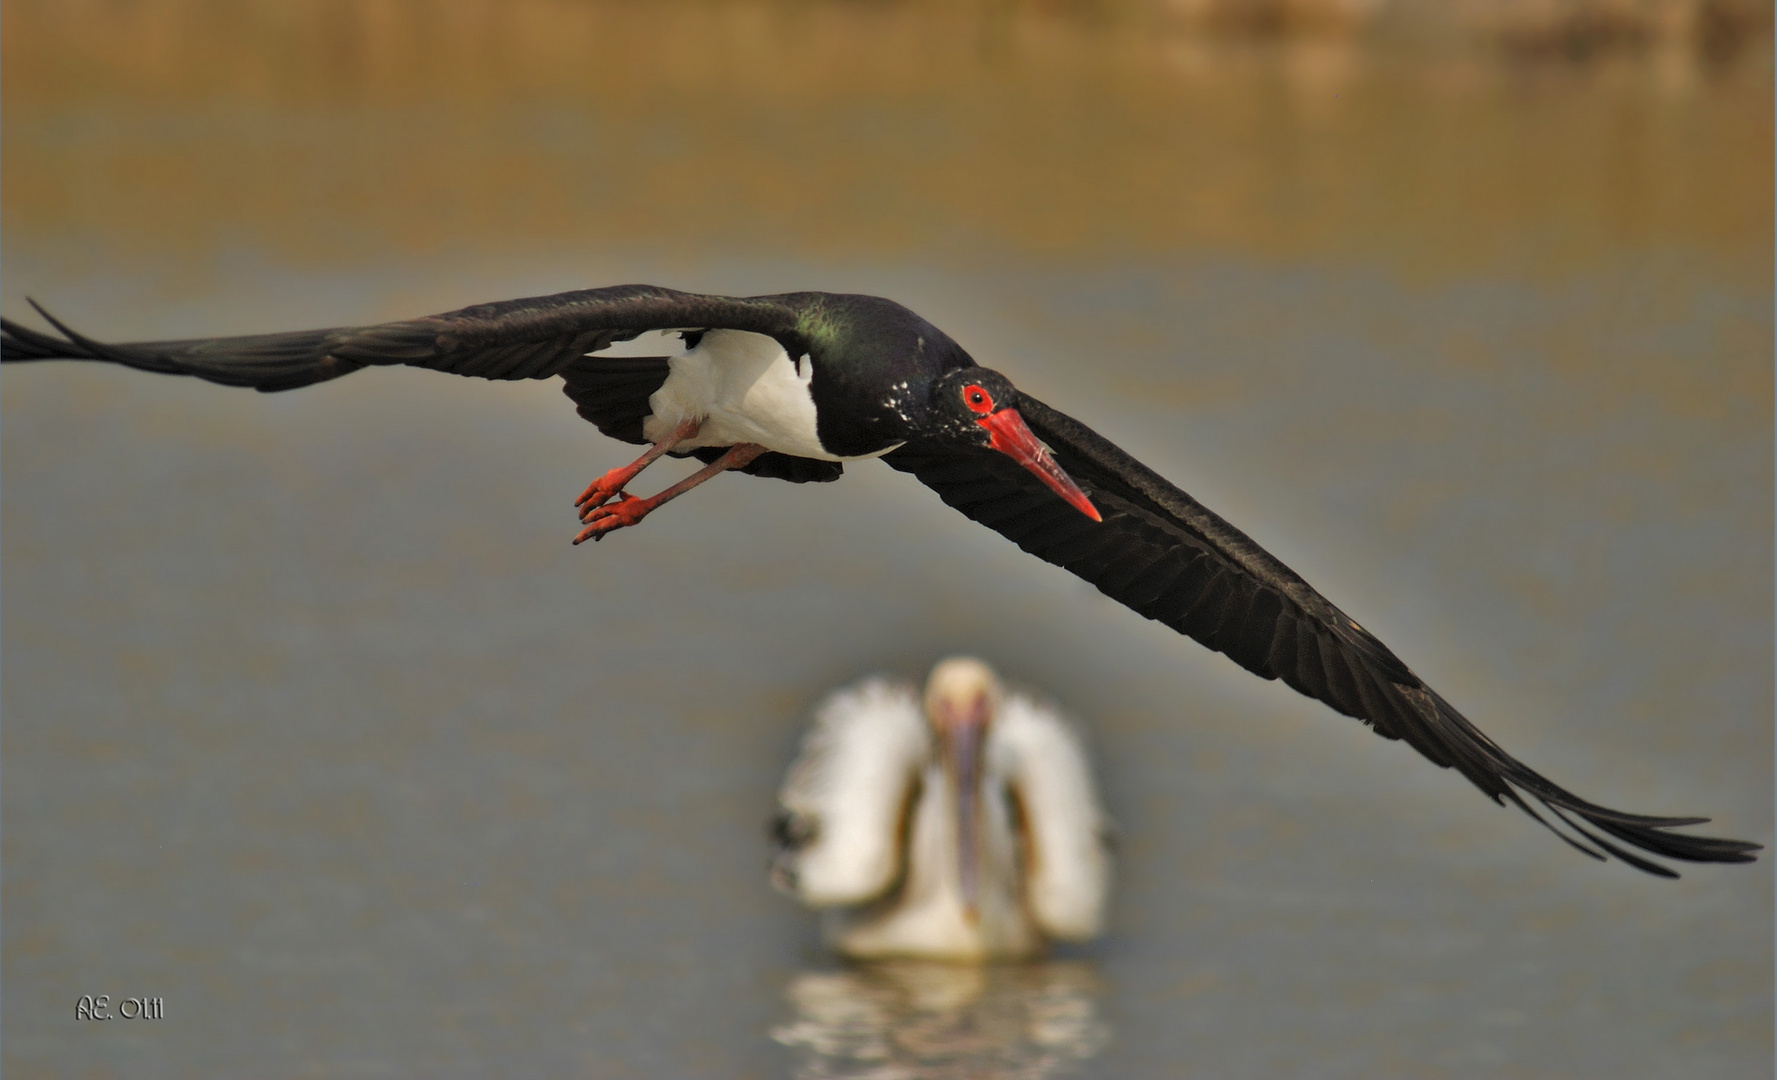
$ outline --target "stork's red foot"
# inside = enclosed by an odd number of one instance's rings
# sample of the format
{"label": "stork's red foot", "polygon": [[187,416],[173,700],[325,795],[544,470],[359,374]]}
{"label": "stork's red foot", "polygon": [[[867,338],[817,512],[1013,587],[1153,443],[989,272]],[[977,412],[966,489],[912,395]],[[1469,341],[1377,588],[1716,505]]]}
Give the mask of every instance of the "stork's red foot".
{"label": "stork's red foot", "polygon": [[577,545],[589,539],[595,540],[612,531],[637,524],[663,501],[657,497],[639,499],[619,490],[616,494],[618,501],[614,503],[586,507],[581,518],[587,525],[576,536],[573,543]]}
{"label": "stork's red foot", "polygon": [[[765,452],[765,448],[759,444],[742,443],[730,447],[719,459],[661,492],[648,498],[636,498],[620,490],[616,491],[617,502],[601,505],[595,504],[582,506],[580,517],[585,526],[572,542],[577,545],[588,539],[598,539],[610,532],[637,524],[645,516],[660,505],[730,469],[743,467]],[[634,467],[637,471],[646,462],[639,462]]]}
{"label": "stork's red foot", "polygon": [[614,498],[631,498],[624,489],[642,469],[642,465],[633,465],[612,470],[596,481],[576,500],[578,516],[582,524],[590,522],[598,511]]}
{"label": "stork's red foot", "polygon": [[661,456],[682,442],[695,436],[702,423],[694,418],[683,421],[664,439],[651,445],[648,451],[628,465],[610,470],[590,485],[575,501],[575,506],[581,510],[581,521],[587,521],[591,511],[622,493],[624,488],[641,472]]}
{"label": "stork's red foot", "polygon": [[639,463],[610,470],[590,485],[575,501],[574,505],[582,511],[582,521],[590,510],[601,506],[614,497],[622,494],[624,489],[645,466]]}

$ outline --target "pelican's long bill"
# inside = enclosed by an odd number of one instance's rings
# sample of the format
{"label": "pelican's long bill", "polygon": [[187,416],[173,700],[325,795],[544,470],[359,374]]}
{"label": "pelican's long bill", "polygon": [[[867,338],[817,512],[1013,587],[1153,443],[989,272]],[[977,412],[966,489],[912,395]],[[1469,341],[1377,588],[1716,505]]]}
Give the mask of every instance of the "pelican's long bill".
{"label": "pelican's long bill", "polygon": [[1016,409],[1002,408],[976,422],[989,431],[991,447],[1012,458],[1036,475],[1059,496],[1094,521],[1103,521],[1100,514],[1077,484],[1060,467],[1028,427]]}
{"label": "pelican's long bill", "polygon": [[986,699],[978,699],[976,706],[963,715],[949,717],[942,730],[948,777],[952,784],[957,811],[958,880],[966,918],[972,923],[978,918],[980,845],[981,831],[979,797],[983,750],[987,725]]}

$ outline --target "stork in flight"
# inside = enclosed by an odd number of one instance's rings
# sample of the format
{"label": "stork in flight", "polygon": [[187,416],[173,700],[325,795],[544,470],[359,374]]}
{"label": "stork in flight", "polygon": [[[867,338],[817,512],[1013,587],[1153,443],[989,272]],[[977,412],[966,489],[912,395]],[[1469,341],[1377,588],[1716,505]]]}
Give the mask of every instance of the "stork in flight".
{"label": "stork in flight", "polygon": [[980,660],[958,656],[936,665],[921,696],[913,686],[874,677],[825,699],[784,784],[772,832],[781,846],[770,871],[773,884],[812,907],[829,909],[825,937],[840,953],[857,958],[909,956],[951,960],[1010,959],[1037,954],[1048,940],[1083,941],[1099,934],[1110,881],[1108,821],[1097,800],[1088,762],[1071,727],[1054,709],[1021,694],[1007,694],[991,669]]}
{"label": "stork in flight", "polygon": [[[1042,559],[1068,569],[1137,613],[1177,629],[1264,679],[1277,679],[1462,774],[1494,800],[1518,806],[1582,853],[1670,878],[1675,873],[1649,856],[1696,862],[1751,862],[1760,844],[1671,831],[1707,818],[1636,815],[1593,804],[1555,785],[1499,748],[1364,628],[1241,532],[1085,425],[1016,389],[915,313],[882,297],[811,292],[737,298],[628,285],[479,305],[444,314],[369,326],[233,337],[109,345],[83,336],[42,312],[61,337],[0,320],[0,361],[95,360],[267,391],[304,387],[377,365],[406,365],[497,380],[561,378],[580,415],[611,437],[649,447],[636,461],[596,479],[577,500],[582,526],[575,543],[636,524],[663,503],[729,469],[801,483],[838,480],[846,462],[875,457],[931,486],[943,501]],[[638,474],[662,454],[696,455],[706,468],[655,495],[639,499],[626,491]],[[649,331],[679,332],[689,349],[677,357],[600,355]]]}

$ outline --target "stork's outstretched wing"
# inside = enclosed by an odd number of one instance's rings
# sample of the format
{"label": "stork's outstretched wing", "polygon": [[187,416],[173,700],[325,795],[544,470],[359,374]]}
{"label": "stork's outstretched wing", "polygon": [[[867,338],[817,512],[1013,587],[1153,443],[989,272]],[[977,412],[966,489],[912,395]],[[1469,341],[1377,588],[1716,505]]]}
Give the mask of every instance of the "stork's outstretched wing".
{"label": "stork's outstretched wing", "polygon": [[[640,444],[650,396],[668,376],[666,357],[615,357],[588,355],[651,331],[729,329],[749,331],[777,338],[793,356],[806,351],[797,320],[813,308],[801,294],[739,298],[686,293],[649,285],[624,285],[477,305],[433,316],[374,325],[243,336],[150,342],[102,343],[75,332],[38,306],[37,311],[64,336],[57,337],[0,318],[0,361],[11,363],[53,359],[105,361],[150,372],[191,376],[222,384],[272,392],[311,386],[372,366],[402,365],[494,380],[542,379],[560,375],[581,416],[612,438]],[[840,464],[767,452],[739,471],[797,481],[837,479]],[[718,447],[694,452],[708,462],[721,454]]]}
{"label": "stork's outstretched wing", "polygon": [[[1095,523],[1053,495],[1038,479],[1002,454],[910,443],[884,457],[892,467],[912,473],[960,512],[1008,537],[1026,551],[1068,569],[1136,612],[1190,636],[1265,679],[1276,679],[1369,725],[1387,738],[1404,740],[1437,765],[1455,768],[1496,801],[1510,800],[1581,851],[1600,859],[1610,854],[1646,872],[1671,877],[1673,871],[1628,850],[1623,844],[1662,857],[1695,862],[1748,862],[1761,845],[1667,831],[1704,822],[1707,818],[1638,816],[1598,806],[1563,790],[1504,752],[1411,671],[1387,647],[1252,540],[1088,427],[1026,395],[1017,406],[1027,424],[1104,515]],[[1524,795],[1549,810],[1552,820],[1539,815]]]}
{"label": "stork's outstretched wing", "polygon": [[816,719],[779,795],[780,810],[771,827],[780,849],[771,869],[775,885],[813,906],[856,905],[879,896],[899,880],[903,872],[907,816],[918,791],[921,773],[932,755],[931,736],[914,687],[875,677],[832,694],[817,708]]}
{"label": "stork's outstretched wing", "polygon": [[376,325],[233,337],[118,344],[101,343],[76,333],[39,308],[66,340],[0,319],[0,360],[83,359],[107,361],[157,373],[189,375],[230,386],[247,386],[270,392],[311,385],[375,365],[405,365],[496,380],[544,378],[559,374],[579,357],[651,330],[727,328],[755,332],[784,340],[787,348],[799,343],[794,296],[734,298],[686,293],[647,285],[625,285],[477,305],[442,314]]}

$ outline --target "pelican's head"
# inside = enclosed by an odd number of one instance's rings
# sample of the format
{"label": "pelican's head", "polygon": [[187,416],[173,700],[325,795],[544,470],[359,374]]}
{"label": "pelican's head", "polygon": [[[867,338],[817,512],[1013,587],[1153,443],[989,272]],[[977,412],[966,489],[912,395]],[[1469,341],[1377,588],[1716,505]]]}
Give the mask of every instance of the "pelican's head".
{"label": "pelican's head", "polygon": [[986,733],[1004,695],[993,669],[978,659],[954,656],[939,663],[928,678],[924,700],[926,714],[936,736],[943,765],[953,787],[957,816],[958,868],[965,913],[972,922],[976,918],[979,889],[978,871],[980,860],[980,791]]}
{"label": "pelican's head", "polygon": [[997,676],[986,663],[971,657],[951,657],[937,664],[928,679],[924,697],[925,710],[936,734],[943,738],[950,730],[965,726],[976,725],[986,727],[1004,695]]}

